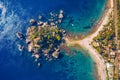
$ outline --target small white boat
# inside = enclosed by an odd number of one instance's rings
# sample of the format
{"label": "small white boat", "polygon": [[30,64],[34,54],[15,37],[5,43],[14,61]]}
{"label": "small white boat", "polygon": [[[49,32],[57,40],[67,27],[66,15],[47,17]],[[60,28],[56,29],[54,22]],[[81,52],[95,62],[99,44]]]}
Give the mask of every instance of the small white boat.
{"label": "small white boat", "polygon": [[18,32],[17,31],[16,36],[20,39],[24,39],[25,37],[22,33]]}
{"label": "small white boat", "polygon": [[21,44],[17,44],[18,49],[19,51],[23,51],[24,47],[24,46],[19,45]]}

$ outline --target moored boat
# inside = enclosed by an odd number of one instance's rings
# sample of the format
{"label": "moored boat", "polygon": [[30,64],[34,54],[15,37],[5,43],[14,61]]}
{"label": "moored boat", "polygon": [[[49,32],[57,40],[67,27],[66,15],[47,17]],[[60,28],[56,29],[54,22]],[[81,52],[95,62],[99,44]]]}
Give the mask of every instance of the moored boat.
{"label": "moored boat", "polygon": [[22,40],[23,39],[25,39],[25,37],[21,32],[17,32],[16,35],[18,38]]}
{"label": "moored boat", "polygon": [[23,51],[24,47],[24,46],[19,45],[21,44],[17,44],[18,49],[19,51]]}

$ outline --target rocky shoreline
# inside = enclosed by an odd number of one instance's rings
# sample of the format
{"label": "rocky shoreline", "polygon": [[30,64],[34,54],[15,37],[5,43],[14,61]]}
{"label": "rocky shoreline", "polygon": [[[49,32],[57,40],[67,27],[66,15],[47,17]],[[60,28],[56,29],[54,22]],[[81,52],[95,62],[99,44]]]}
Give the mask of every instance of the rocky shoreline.
{"label": "rocky shoreline", "polygon": [[[59,14],[55,14],[51,12],[50,14],[50,18],[47,22],[43,22],[42,20],[42,16],[39,16],[39,20],[31,19],[30,19],[29,23],[30,21],[30,28],[29,26],[26,32],[26,35],[22,34],[21,32],[17,32],[16,35],[20,40],[23,40],[24,39],[27,45],[27,51],[31,53],[32,57],[34,57],[37,62],[40,59],[44,59],[48,61],[50,61],[54,59],[58,59],[60,54],[61,48],[60,50],[60,45],[65,42],[64,38],[66,35],[66,31],[62,29],[59,29],[58,24],[60,24],[61,23],[64,16],[63,17],[63,12],[64,11],[60,10]],[[19,44],[18,48],[21,52],[22,51],[24,47]],[[40,66],[40,62],[38,62],[38,66]]]}

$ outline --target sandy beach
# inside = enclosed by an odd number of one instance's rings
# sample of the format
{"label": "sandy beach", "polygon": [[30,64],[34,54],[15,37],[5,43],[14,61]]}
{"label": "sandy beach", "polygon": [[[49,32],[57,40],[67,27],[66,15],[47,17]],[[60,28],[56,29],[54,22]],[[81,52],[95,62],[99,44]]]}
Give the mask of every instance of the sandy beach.
{"label": "sandy beach", "polygon": [[97,27],[96,31],[95,31],[91,34],[84,38],[85,39],[74,41],[76,40],[70,40],[66,38],[66,41],[68,45],[74,45],[78,44],[83,48],[88,51],[96,63],[97,68],[98,70],[98,74],[99,80],[106,80],[106,76],[107,74],[106,69],[106,65],[103,58],[102,57],[96,50],[97,49],[95,49],[89,44],[92,42],[93,38],[99,34],[99,30],[100,32],[103,28],[106,23],[107,25],[107,21],[108,23],[110,13],[113,11],[113,7],[114,5],[113,0],[108,0],[107,4],[105,5],[109,5],[109,9],[108,7],[106,8],[104,13],[100,20],[98,22],[96,26]]}
{"label": "sandy beach", "polygon": [[102,14],[106,16],[102,16],[104,17],[100,20],[103,20],[99,22],[101,23],[98,23],[97,27],[98,25],[98,28],[95,33],[92,34],[88,36],[82,40],[79,41],[79,43],[83,48],[87,49],[90,54],[96,62],[97,63],[98,75],[100,79],[101,80],[106,80],[106,74],[107,76],[106,72],[107,74],[106,69],[106,65],[103,58],[102,57],[96,50],[97,49],[95,49],[89,44],[92,42],[93,38],[99,34],[99,30],[100,32],[103,28],[106,23],[107,25],[107,23],[109,19],[109,14],[112,12],[113,8],[113,0],[109,0],[110,4],[111,5],[109,9],[106,10],[105,14]]}

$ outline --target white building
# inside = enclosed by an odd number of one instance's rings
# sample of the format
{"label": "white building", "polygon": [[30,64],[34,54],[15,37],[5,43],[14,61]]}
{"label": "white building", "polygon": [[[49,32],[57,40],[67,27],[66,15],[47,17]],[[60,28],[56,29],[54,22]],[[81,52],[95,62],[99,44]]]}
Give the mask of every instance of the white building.
{"label": "white building", "polygon": [[111,63],[106,63],[107,67],[108,74],[109,80],[113,80],[114,72],[114,65]]}

